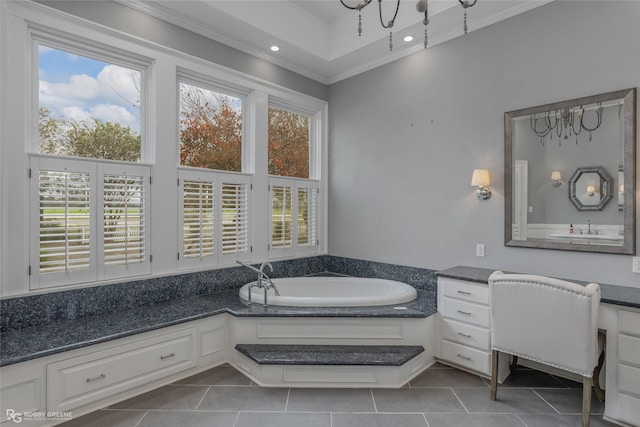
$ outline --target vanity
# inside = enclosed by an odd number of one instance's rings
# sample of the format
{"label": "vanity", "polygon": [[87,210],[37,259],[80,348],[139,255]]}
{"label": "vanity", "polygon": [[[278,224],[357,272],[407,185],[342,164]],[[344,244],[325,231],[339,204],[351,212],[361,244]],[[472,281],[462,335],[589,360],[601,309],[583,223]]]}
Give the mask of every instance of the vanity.
{"label": "vanity", "polygon": [[[487,378],[491,376],[491,332],[488,280],[494,270],[459,266],[440,271],[438,275],[438,312],[435,323],[436,357],[442,362],[474,373]],[[598,325],[606,334],[605,366],[600,383],[606,391],[604,419],[623,426],[640,426],[640,289],[611,285],[601,284],[601,298]],[[501,358],[502,363],[499,367],[499,380],[503,380],[508,374],[507,358]],[[535,368],[572,379],[566,372],[552,370],[536,364]],[[523,366],[529,362],[521,359]]]}

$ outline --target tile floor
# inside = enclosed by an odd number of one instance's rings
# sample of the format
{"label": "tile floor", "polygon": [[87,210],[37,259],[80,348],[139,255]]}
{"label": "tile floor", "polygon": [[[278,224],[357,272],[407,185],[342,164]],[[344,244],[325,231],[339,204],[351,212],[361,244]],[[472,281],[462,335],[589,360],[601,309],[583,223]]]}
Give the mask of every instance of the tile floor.
{"label": "tile floor", "polygon": [[[246,377],[229,365],[224,365],[62,424],[65,427],[89,426],[94,427],[341,427],[559,427],[581,426],[581,384],[576,383],[524,368],[518,368],[505,383],[498,388],[498,401],[490,401],[488,381],[459,370],[436,364],[401,389],[333,389],[263,388],[254,384]],[[613,425],[602,420],[604,405],[593,395],[591,426],[596,427]]]}

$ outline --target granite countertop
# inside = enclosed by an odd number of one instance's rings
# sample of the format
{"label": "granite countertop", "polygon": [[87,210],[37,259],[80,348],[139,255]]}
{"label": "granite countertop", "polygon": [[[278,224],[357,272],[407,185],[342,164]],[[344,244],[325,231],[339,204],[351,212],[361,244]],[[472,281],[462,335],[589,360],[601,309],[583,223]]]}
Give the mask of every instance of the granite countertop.
{"label": "granite countertop", "polygon": [[[157,304],[151,304],[128,310],[101,315],[83,317],[73,320],[65,320],[46,325],[13,330],[0,334],[0,366],[9,365],[124,337],[225,313],[238,317],[367,317],[422,318],[430,316],[437,311],[435,299],[419,289],[417,299],[407,304],[387,306],[367,307],[299,307],[247,305],[240,300],[237,289],[209,295],[187,297]],[[396,306],[407,307],[396,310]]]}
{"label": "granite countertop", "polygon": [[[607,284],[599,284],[601,291],[601,302],[616,305],[629,307],[640,308],[640,288],[631,287]],[[439,276],[479,283],[488,283],[489,276],[496,270],[489,269],[463,266],[457,266],[437,272]],[[563,279],[586,285],[588,282],[569,279]]]}

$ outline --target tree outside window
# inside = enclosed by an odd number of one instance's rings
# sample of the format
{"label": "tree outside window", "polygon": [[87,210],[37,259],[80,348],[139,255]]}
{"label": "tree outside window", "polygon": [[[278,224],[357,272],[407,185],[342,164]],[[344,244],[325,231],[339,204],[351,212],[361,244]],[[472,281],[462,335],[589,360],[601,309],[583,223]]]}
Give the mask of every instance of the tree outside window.
{"label": "tree outside window", "polygon": [[309,117],[304,115],[269,106],[268,119],[269,123],[268,136],[268,173],[271,175],[301,178],[309,178]]}
{"label": "tree outside window", "polygon": [[242,99],[180,82],[180,165],[201,168],[240,172],[242,168]]}

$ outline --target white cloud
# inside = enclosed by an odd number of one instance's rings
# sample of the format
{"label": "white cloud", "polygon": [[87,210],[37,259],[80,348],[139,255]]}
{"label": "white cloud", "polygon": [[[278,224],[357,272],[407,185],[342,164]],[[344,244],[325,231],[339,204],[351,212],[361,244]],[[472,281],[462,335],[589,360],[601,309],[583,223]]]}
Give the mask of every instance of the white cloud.
{"label": "white cloud", "polygon": [[104,122],[109,122],[118,123],[125,126],[131,126],[137,123],[137,118],[128,111],[124,107],[115,105],[100,104],[91,108],[89,112],[90,115]]}
{"label": "white cloud", "polygon": [[140,72],[113,65],[107,65],[98,74],[96,78],[83,74],[71,75],[67,82],[53,83],[41,79],[39,87],[40,105],[48,107],[55,117],[62,117],[79,121],[88,120],[92,117],[105,121],[119,123],[124,126],[131,126],[134,130],[139,130],[139,119],[130,110],[135,104],[138,109],[140,96],[139,89]]}
{"label": "white cloud", "polygon": [[139,105],[140,93],[139,89],[140,81],[140,72],[113,65],[108,65],[101,70],[97,77],[98,82],[102,96],[117,105],[130,106]]}

